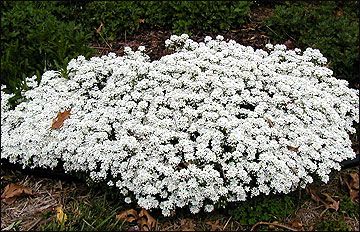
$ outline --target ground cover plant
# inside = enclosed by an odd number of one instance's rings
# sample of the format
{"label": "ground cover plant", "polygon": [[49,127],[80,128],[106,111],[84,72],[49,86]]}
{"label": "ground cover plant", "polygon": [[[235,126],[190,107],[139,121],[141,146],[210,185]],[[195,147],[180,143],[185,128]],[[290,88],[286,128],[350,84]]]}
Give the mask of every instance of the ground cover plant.
{"label": "ground cover plant", "polygon": [[111,186],[116,186],[123,195],[127,204],[134,200],[140,206],[146,209],[160,208],[166,217],[178,208],[189,207],[191,213],[198,213],[201,209],[211,213],[215,205],[223,202],[242,201],[260,194],[287,193],[312,182],[315,177],[327,182],[332,169],[340,170],[339,162],[355,156],[348,133],[354,133],[353,123],[359,121],[358,104],[358,92],[347,87],[347,82],[332,77],[332,71],[325,67],[327,61],[318,50],[309,48],[304,51],[297,49],[288,51],[284,45],[267,45],[267,51],[243,46],[231,40],[226,42],[221,35],[214,39],[207,37],[199,44],[184,34],[180,36],[172,36],[166,43],[168,47],[174,49],[174,53],[151,63],[142,46],[136,52],[127,47],[123,58],[112,54],[87,60],[81,56],[71,61],[67,68],[67,80],[56,71],[47,71],[39,84],[34,77],[26,79],[29,90],[23,93],[27,100],[18,105],[14,110],[9,110],[7,100],[12,96],[3,92],[1,110],[2,136],[2,156],[11,162],[31,167],[55,168],[61,162],[66,171],[86,171],[94,181],[105,181]]}

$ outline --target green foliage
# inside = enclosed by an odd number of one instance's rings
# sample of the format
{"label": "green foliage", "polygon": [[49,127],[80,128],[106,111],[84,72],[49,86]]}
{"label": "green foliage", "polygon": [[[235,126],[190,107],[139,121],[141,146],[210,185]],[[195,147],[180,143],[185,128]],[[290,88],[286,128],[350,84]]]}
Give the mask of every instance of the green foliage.
{"label": "green foliage", "polygon": [[250,3],[245,1],[120,1],[116,2],[108,1],[104,2],[100,1],[94,1],[85,5],[79,20],[86,25],[87,30],[91,31],[96,38],[100,39],[95,30],[103,22],[104,26],[102,32],[107,40],[113,40],[119,37],[123,37],[136,31],[140,28],[159,28],[171,29],[176,33],[190,33],[195,30],[206,31],[218,31],[227,30],[238,26],[245,22],[245,20],[250,11]]}
{"label": "green foliage", "polygon": [[170,11],[173,16],[172,21],[172,28],[175,33],[191,32],[195,30],[215,32],[227,30],[239,26],[245,22],[245,17],[250,13],[250,6],[249,2],[243,1],[170,1],[169,4]]}
{"label": "green foliage", "polygon": [[[276,43],[282,43],[289,39],[295,39],[296,45],[302,48],[310,47],[317,48],[330,60],[330,66],[334,71],[334,76],[347,80],[351,82],[356,80],[359,74],[359,58],[358,54],[359,36],[359,18],[357,17],[358,1],[344,1],[338,2],[334,1],[324,1],[313,4],[306,2],[288,2],[282,5],[277,5],[273,15],[264,23],[268,26],[269,32]],[[345,5],[340,5],[341,2]]]}
{"label": "green foliage", "polygon": [[142,10],[138,5],[140,4],[135,1],[93,1],[83,6],[83,10],[78,18],[79,21],[84,24],[87,31],[93,35],[95,39],[100,39],[99,35],[96,33],[96,29],[103,23],[103,27],[101,32],[106,39],[110,41],[114,40],[120,36],[133,33],[139,28],[139,21]]}
{"label": "green foliage", "polygon": [[236,209],[230,210],[230,213],[234,219],[238,221],[244,225],[249,225],[254,224],[259,221],[278,221],[288,216],[295,211],[296,207],[294,197],[287,195],[274,195],[270,196],[262,197],[258,197],[245,201],[247,202],[242,202],[237,205]]}
{"label": "green foliage", "polygon": [[340,205],[340,209],[339,211],[346,214],[347,215],[351,217],[359,218],[359,205],[351,201],[350,197],[346,196],[344,196],[341,200]]}
{"label": "green foliage", "polygon": [[350,229],[349,227],[344,220],[345,219],[340,218],[337,220],[326,220],[322,221],[318,224],[316,226],[316,230],[321,231],[350,231]]}
{"label": "green foliage", "polygon": [[1,25],[2,31],[0,39],[1,43],[0,56],[1,54],[1,83],[6,85],[8,89],[16,94],[15,98],[19,99],[21,89],[26,89],[24,78],[35,75],[40,79],[42,73],[47,70],[65,70],[69,60],[79,55],[83,55],[89,57],[94,51],[87,46],[90,38],[89,34],[83,32],[80,25],[70,22],[61,21],[54,12],[64,12],[67,10],[56,5],[55,2],[9,2],[5,1],[1,20]]}

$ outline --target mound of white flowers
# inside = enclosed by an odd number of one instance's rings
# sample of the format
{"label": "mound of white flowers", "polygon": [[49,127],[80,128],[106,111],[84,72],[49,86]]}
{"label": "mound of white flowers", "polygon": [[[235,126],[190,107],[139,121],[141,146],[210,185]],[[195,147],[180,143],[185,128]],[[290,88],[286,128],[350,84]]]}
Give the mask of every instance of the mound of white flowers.
{"label": "mound of white flowers", "polygon": [[[178,207],[189,206],[192,213],[199,212],[203,207],[205,211],[212,211],[216,203],[227,201],[243,201],[258,194],[285,193],[312,182],[314,175],[326,182],[332,169],[340,170],[339,162],[355,157],[348,134],[356,132],[352,124],[359,121],[359,92],[347,87],[347,82],[332,77],[332,71],[325,67],[326,60],[318,50],[309,48],[304,51],[297,49],[288,51],[284,45],[267,45],[267,50],[255,50],[232,41],[224,42],[222,36],[206,37],[204,42],[194,42],[185,35],[171,37],[165,44],[170,48],[174,48],[175,52],[151,63],[142,46],[136,51],[126,48],[123,58],[112,54],[87,60],[82,55],[68,64],[68,80],[55,71],[47,71],[42,77],[42,81],[38,84],[34,77],[27,80],[31,89],[23,93],[27,100],[11,111],[7,102],[11,96],[2,92],[1,113],[1,156],[11,162],[30,167],[54,168],[61,161],[66,171],[86,171],[94,181],[106,181],[110,186],[115,185],[124,196],[126,202],[136,201],[144,209],[160,208],[165,216]],[[70,116],[59,129],[53,129],[51,125],[58,112],[70,111]]]}

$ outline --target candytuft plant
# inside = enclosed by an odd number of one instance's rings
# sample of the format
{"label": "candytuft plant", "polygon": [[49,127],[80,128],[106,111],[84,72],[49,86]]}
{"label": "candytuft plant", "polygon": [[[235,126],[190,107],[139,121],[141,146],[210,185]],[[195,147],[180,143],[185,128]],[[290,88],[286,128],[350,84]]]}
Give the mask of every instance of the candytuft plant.
{"label": "candytuft plant", "polygon": [[127,203],[136,202],[145,209],[160,208],[165,216],[178,207],[189,207],[191,212],[212,211],[218,202],[244,201],[259,194],[286,193],[312,182],[315,176],[327,182],[332,169],[340,170],[339,161],[355,157],[348,134],[354,133],[353,122],[359,122],[358,102],[359,92],[347,87],[347,82],[333,77],[331,70],[325,67],[327,61],[318,50],[309,48],[304,51],[299,49],[289,50],[283,45],[267,45],[265,50],[258,50],[238,44],[232,40],[226,42],[221,35],[213,39],[207,36],[203,42],[197,43],[185,35],[171,37],[165,44],[175,52],[151,63],[142,46],[136,52],[127,47],[123,58],[112,54],[87,60],[82,56],[70,61],[67,67],[68,79],[62,78],[58,71],[47,71],[38,85],[34,77],[26,79],[29,90],[24,93],[26,100],[10,111],[7,100],[11,95],[2,92],[1,117],[2,158],[30,167],[54,168],[61,162],[66,171],[86,172],[94,181],[106,181],[108,185],[117,187]]}

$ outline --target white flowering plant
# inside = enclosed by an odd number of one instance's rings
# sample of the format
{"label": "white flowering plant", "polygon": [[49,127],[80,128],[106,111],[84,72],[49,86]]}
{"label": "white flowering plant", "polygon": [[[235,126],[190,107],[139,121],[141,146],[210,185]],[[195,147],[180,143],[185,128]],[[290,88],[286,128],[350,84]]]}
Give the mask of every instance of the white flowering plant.
{"label": "white flowering plant", "polygon": [[[210,213],[219,202],[243,201],[259,194],[288,193],[298,187],[305,187],[316,176],[326,183],[332,170],[339,170],[341,161],[355,157],[348,134],[354,133],[353,122],[359,122],[359,92],[349,88],[346,81],[333,78],[331,70],[326,67],[326,60],[318,50],[309,48],[304,51],[299,49],[287,50],[285,46],[268,44],[264,50],[243,46],[232,40],[226,42],[221,35],[215,38],[205,37],[204,42],[196,43],[184,34],[180,36],[173,35],[165,43],[174,53],[151,62],[141,45],[136,52],[126,47],[124,56],[108,55],[87,60],[82,55],[68,63],[68,79],[63,78],[58,71],[48,71],[43,74],[41,82],[37,83],[34,77],[27,79],[28,91],[24,92],[26,100],[11,110],[7,101],[12,95],[1,92],[1,157],[27,167],[54,168],[61,162],[66,171],[86,172],[94,181],[103,181],[118,188],[127,203],[134,202],[146,209],[160,208],[164,216],[168,216],[175,209],[187,206],[193,214],[202,209]],[[53,128],[51,124],[58,113],[71,112],[61,127]]]}

